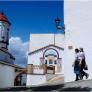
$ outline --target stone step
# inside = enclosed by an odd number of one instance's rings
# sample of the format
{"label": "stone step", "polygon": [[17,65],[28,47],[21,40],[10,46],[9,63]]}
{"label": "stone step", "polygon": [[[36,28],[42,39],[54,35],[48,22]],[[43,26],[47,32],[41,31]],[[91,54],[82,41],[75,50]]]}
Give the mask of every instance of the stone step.
{"label": "stone step", "polygon": [[47,84],[51,85],[55,83],[55,84],[60,83],[64,83],[64,75],[58,74],[47,74],[46,76],[47,82],[41,85],[46,85]]}
{"label": "stone step", "polygon": [[55,74],[46,74],[46,80],[48,81],[55,77],[59,76]]}

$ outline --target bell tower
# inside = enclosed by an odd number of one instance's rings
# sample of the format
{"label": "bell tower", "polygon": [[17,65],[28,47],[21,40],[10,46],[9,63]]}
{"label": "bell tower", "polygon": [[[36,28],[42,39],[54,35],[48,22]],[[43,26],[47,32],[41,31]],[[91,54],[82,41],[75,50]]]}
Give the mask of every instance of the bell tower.
{"label": "bell tower", "polygon": [[2,13],[4,12],[0,12],[0,49],[7,51],[8,50],[9,40],[9,29],[11,24],[8,20],[7,17]]}

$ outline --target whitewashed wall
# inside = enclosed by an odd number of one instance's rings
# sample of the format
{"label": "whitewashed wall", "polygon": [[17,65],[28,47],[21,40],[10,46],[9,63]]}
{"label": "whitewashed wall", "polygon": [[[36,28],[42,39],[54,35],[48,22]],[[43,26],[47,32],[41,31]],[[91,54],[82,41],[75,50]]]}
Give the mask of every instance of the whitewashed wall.
{"label": "whitewashed wall", "polygon": [[27,75],[27,82],[26,86],[35,85],[37,85],[42,84],[46,82],[46,76],[44,75]]}
{"label": "whitewashed wall", "polygon": [[86,55],[86,60],[89,67],[89,70],[87,72],[90,74],[89,79],[91,79],[92,77],[92,40],[91,42],[92,36],[92,1],[90,0],[64,0],[64,20],[66,27],[66,36],[65,34],[66,38],[66,45],[65,49],[66,47],[65,52],[66,52],[65,55],[66,55],[65,62],[65,81],[73,81],[75,78],[75,76],[73,72],[72,63],[74,60],[74,49],[72,50],[68,50],[67,47],[68,45],[72,45],[74,48],[79,47],[77,48],[82,47],[83,47]]}
{"label": "whitewashed wall", "polygon": [[64,43],[64,35],[62,34],[54,34],[56,35],[52,34],[30,34],[30,40],[29,45],[30,43],[29,48],[29,52],[31,52],[40,48],[47,46],[51,44],[54,44],[54,35],[55,37],[55,42],[56,46],[64,47],[62,46],[64,46],[63,41]]}
{"label": "whitewashed wall", "polygon": [[28,56],[28,64],[39,65],[40,65],[40,58],[43,57],[43,51],[38,51],[40,52],[37,52],[33,54]]}
{"label": "whitewashed wall", "polygon": [[[30,36],[29,49],[29,53],[36,50],[49,45],[52,44],[54,44],[54,36],[55,38],[55,45],[60,47],[63,48],[64,48],[64,41],[65,39],[63,34],[54,34],[56,35],[52,34],[31,34]],[[37,52],[30,55],[28,55],[28,64],[39,65],[40,65],[40,58],[43,58],[43,54],[45,50],[49,48],[53,48],[57,50],[59,54],[59,58],[62,58],[61,65],[62,63],[62,68],[60,73],[58,74],[64,74],[64,54],[65,52],[60,49],[56,48],[52,46],[49,47]],[[28,86],[33,85],[37,85],[43,83],[47,82],[46,81],[46,76],[44,75],[31,75],[27,74],[27,84],[26,85]],[[40,70],[38,71],[33,71],[39,73],[43,72]]]}
{"label": "whitewashed wall", "polygon": [[15,74],[15,69],[14,71],[15,68],[7,65],[1,64],[0,65],[0,88],[9,87],[10,87],[14,86],[14,82]]}
{"label": "whitewashed wall", "polygon": [[[54,44],[54,34],[31,34],[30,38],[29,51],[30,52],[31,52],[40,48],[47,46],[51,44]],[[28,55],[28,64],[39,65],[40,65],[40,58],[43,58],[43,54],[45,50],[49,48],[53,48],[57,50],[59,54],[59,58],[62,58],[62,63],[61,61],[62,67],[61,72],[58,74],[64,74],[64,63],[63,65],[64,61],[64,58],[63,57],[64,53],[65,52],[60,49],[56,48],[52,46],[49,47],[44,49],[30,55]],[[40,75],[38,74],[39,75],[32,74],[34,75],[30,74],[27,74],[27,81],[26,85],[28,86],[33,85],[38,85],[46,82],[46,75]],[[62,48],[64,48],[64,43],[63,45],[64,40],[64,36],[61,34],[56,34],[55,37],[56,38],[55,41],[56,46],[58,46]],[[41,70],[34,70],[35,73],[38,73],[42,74],[43,71]]]}
{"label": "whitewashed wall", "polygon": [[[37,52],[28,56],[28,64],[38,65],[42,64],[40,62],[40,58],[43,58],[43,54],[46,49],[49,49],[47,48],[43,49],[45,50],[39,51]],[[63,53],[65,52],[60,49],[58,49],[52,46],[48,47],[51,48],[53,48],[57,50],[59,54],[59,58],[62,58],[61,65],[62,63],[62,68],[61,72],[63,75],[64,71],[64,66],[63,62],[64,64]],[[43,73],[43,71],[41,70],[34,70],[35,73]]]}

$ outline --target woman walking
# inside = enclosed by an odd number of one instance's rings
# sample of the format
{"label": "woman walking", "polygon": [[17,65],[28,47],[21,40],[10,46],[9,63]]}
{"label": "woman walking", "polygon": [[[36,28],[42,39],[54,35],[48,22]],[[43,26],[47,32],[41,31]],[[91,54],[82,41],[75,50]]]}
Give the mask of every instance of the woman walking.
{"label": "woman walking", "polygon": [[74,73],[76,74],[76,78],[75,81],[78,81],[80,78],[80,61],[79,57],[80,53],[79,55],[79,49],[76,48],[75,51],[75,60],[73,64],[74,68]]}

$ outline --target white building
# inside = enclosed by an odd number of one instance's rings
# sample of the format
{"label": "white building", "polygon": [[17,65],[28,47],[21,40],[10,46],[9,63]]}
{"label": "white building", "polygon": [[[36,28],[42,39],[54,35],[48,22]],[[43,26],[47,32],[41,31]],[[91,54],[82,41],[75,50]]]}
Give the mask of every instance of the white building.
{"label": "white building", "polygon": [[14,84],[16,81],[15,82],[16,76],[20,73],[15,70],[17,69],[22,69],[22,68],[15,65],[10,64],[2,61],[0,61],[0,88],[10,87],[14,87]]}
{"label": "white building", "polygon": [[15,58],[11,53],[10,54],[8,50],[9,40],[9,33],[10,23],[6,17],[1,11],[0,14],[0,88],[5,87],[13,87],[15,83],[15,86],[18,79],[19,78],[20,80],[20,76],[18,76],[20,72],[18,72],[21,68],[22,70],[22,68],[16,65],[14,65],[14,62]]}
{"label": "white building", "polygon": [[[89,78],[87,79],[92,79],[92,55],[91,57],[92,53],[92,40],[91,42],[92,36],[92,26],[91,28],[92,23],[91,18],[92,20],[92,1],[90,0],[86,1],[88,0],[64,0],[64,20],[66,27],[66,53],[68,57],[65,59],[67,59],[65,63],[65,67],[66,65],[67,69],[65,69],[64,73],[66,77],[65,80],[68,81],[73,81],[75,78],[75,76],[72,70],[74,69],[71,66],[74,58],[73,53],[74,55],[74,50],[75,48],[79,48],[80,47],[84,48],[84,49],[86,56],[86,61],[88,65],[88,69],[89,67],[88,71],[85,71],[89,73]],[[74,49],[72,49],[71,51],[67,49],[67,46],[71,44],[72,45]],[[69,75],[71,76],[66,76]]]}
{"label": "white building", "polygon": [[46,83],[47,81],[47,76],[49,73],[51,77],[51,74],[53,78],[54,75],[62,75],[63,81],[61,82],[64,82],[64,65],[63,67],[64,63],[63,65],[64,61],[63,57],[64,53],[63,55],[64,51],[64,35],[62,34],[54,34],[56,35],[52,34],[31,34],[30,37],[29,53],[28,56],[28,65],[27,80],[27,86],[34,85],[43,84],[41,83]]}
{"label": "white building", "polygon": [[[64,74],[64,82],[74,81],[75,80],[75,76],[72,65],[74,61],[75,57],[75,54],[74,49],[76,48],[80,48],[80,47],[84,48],[84,49],[86,56],[86,61],[88,65],[88,71],[85,71],[89,73],[89,78],[87,79],[92,79],[92,46],[92,40],[91,42],[92,34],[91,28],[92,20],[91,22],[92,16],[92,1],[90,1],[84,0],[86,1],[78,0],[64,0],[64,23],[66,28],[65,31],[65,38],[63,34],[63,37],[62,34],[56,34],[55,39],[54,38],[54,34],[35,34],[30,36],[30,43],[29,48],[28,63],[29,67],[28,66],[29,71],[28,73],[27,76],[27,85],[31,85],[31,82],[34,85],[38,84],[42,84],[39,82],[40,80],[42,83],[46,82],[46,78],[44,75],[42,78],[40,77],[38,78],[38,75],[35,75],[34,77],[33,73],[38,73],[38,71],[34,70],[34,68],[34,67],[32,68],[32,66],[37,65],[39,66],[41,63],[42,65],[41,60],[44,64],[45,60],[49,61],[41,56],[43,55],[43,54],[46,49],[51,48],[57,49],[57,50],[59,53],[61,60],[61,65],[62,67],[61,72],[58,73]],[[64,52],[61,48],[60,50],[57,48],[56,47],[63,48],[64,50]],[[44,71],[40,70],[39,70],[39,73],[42,73]],[[54,40],[55,42],[55,47],[54,45]],[[47,66],[49,65],[47,62]],[[29,70],[31,70],[33,69],[33,71],[31,71]],[[40,78],[41,79],[43,80],[41,81]],[[52,50],[51,52],[53,52]],[[30,65],[31,64],[31,67]],[[29,68],[30,67],[30,69]]]}

